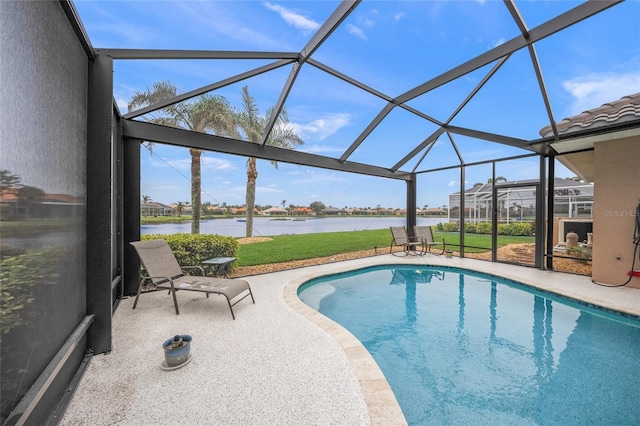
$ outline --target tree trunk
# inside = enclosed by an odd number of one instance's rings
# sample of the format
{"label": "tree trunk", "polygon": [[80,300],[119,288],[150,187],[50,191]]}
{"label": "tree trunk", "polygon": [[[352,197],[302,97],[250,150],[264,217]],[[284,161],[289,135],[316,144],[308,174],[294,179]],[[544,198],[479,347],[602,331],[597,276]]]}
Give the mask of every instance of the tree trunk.
{"label": "tree trunk", "polygon": [[255,191],[258,174],[256,163],[256,158],[250,157],[247,162],[247,178],[246,201],[246,237],[251,237],[253,229],[253,218],[255,202]]}
{"label": "tree trunk", "polygon": [[189,149],[191,156],[191,195],[192,217],[191,234],[199,234],[200,230],[201,204],[201,157],[202,151],[197,149]]}

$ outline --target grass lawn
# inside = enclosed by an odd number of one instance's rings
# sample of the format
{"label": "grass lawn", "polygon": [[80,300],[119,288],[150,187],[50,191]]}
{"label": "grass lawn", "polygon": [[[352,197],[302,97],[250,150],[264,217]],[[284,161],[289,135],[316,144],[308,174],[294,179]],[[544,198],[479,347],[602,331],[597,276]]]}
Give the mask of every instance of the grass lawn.
{"label": "grass lawn", "polygon": [[[272,236],[271,241],[240,245],[237,252],[237,267],[250,266],[322,257],[357,251],[370,250],[377,246],[379,252],[388,252],[392,237],[389,229],[369,230],[341,232]],[[466,249],[467,252],[480,252],[490,250],[491,242],[491,235],[465,234],[465,246],[487,247],[484,249]],[[459,233],[441,233],[435,232],[434,238],[439,239],[444,237],[447,244],[457,251],[459,242]],[[500,236],[500,245],[519,243],[530,243],[534,241],[534,236],[526,237]]]}

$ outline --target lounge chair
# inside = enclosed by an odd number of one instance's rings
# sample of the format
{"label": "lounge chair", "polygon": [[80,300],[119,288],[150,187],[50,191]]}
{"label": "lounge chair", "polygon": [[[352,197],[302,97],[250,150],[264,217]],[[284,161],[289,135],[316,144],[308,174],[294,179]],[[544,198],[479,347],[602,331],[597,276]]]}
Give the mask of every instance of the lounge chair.
{"label": "lounge chair", "polygon": [[[407,255],[411,254],[416,255],[424,255],[424,247],[421,241],[414,238],[409,237],[406,230],[406,227],[390,227],[392,235],[392,239],[390,247],[390,253],[397,256],[402,255]],[[398,246],[402,247],[402,252],[394,252],[393,249]]]}
{"label": "lounge chair", "polygon": [[[131,242],[146,270],[148,275],[142,277],[133,307],[135,310],[144,282],[150,280],[158,289],[167,289],[172,295],[177,316],[179,311],[176,295],[177,290],[182,290],[204,292],[208,298],[210,293],[219,294],[225,296],[233,319],[235,320],[233,306],[248,296],[255,302],[251,289],[247,281],[239,279],[217,278],[205,276],[202,266],[193,266],[181,267],[177,261],[167,242],[161,239]],[[201,275],[185,275],[185,270],[198,270]],[[246,293],[241,298],[239,295]]]}
{"label": "lounge chair", "polygon": [[431,246],[441,246],[442,250],[438,255],[445,253],[446,249],[446,243],[443,237],[441,241],[436,241],[433,235],[432,226],[414,226],[414,234],[417,239],[424,245],[423,252],[431,252]]}

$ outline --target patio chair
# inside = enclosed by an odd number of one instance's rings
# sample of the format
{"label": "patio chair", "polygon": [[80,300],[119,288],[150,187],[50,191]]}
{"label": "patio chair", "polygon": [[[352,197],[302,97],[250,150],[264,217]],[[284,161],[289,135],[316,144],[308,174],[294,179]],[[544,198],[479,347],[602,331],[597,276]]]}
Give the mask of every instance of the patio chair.
{"label": "patio chair", "polygon": [[[406,230],[406,227],[402,227],[390,227],[392,235],[392,239],[390,247],[390,253],[397,256],[403,255],[405,256],[410,254],[417,255],[424,255],[424,247],[421,241],[414,238],[409,237]],[[402,252],[394,252],[393,249],[398,246],[402,247]],[[419,247],[421,251],[417,251]]]}
{"label": "patio chair", "polygon": [[414,226],[414,236],[424,245],[423,252],[431,252],[431,246],[441,246],[442,250],[438,255],[442,255],[446,250],[446,243],[443,237],[441,241],[436,241],[433,235],[432,226]]}
{"label": "patio chair", "polygon": [[[161,239],[154,240],[138,241],[130,243],[135,249],[148,275],[142,277],[133,307],[135,310],[143,285],[145,281],[150,280],[156,288],[169,290],[173,297],[176,315],[180,314],[175,293],[180,290],[203,292],[208,298],[211,293],[225,296],[233,319],[235,320],[233,306],[248,296],[255,302],[251,289],[247,281],[239,279],[218,278],[205,276],[202,266],[191,266],[181,267],[177,261],[167,242]],[[186,270],[198,270],[201,275],[185,275]]]}

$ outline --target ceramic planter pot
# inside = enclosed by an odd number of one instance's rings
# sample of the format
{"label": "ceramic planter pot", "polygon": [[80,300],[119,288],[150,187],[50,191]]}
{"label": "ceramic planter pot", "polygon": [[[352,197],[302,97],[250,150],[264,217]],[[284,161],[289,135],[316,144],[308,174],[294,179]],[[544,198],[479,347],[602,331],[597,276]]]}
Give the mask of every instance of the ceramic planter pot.
{"label": "ceramic planter pot", "polygon": [[170,368],[182,365],[189,361],[190,351],[190,345],[192,338],[190,335],[178,335],[166,340],[162,346],[164,350],[166,366]]}

